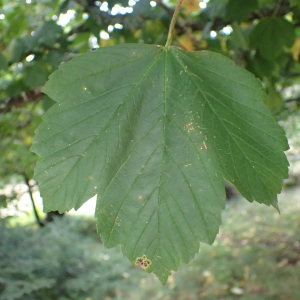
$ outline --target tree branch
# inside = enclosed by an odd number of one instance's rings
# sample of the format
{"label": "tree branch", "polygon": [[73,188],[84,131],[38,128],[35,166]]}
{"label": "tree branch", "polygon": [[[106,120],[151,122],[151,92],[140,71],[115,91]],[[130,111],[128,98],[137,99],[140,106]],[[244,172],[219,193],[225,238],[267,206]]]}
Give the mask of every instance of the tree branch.
{"label": "tree branch", "polygon": [[31,102],[39,102],[44,94],[41,91],[42,87],[40,87],[35,89],[24,92],[23,92],[19,95],[5,99],[4,101],[0,102],[0,114],[3,114],[9,112],[14,108],[17,107],[22,107]]}
{"label": "tree branch", "polygon": [[31,189],[31,185],[29,183],[29,179],[26,174],[27,173],[23,173],[24,179],[26,184],[28,188],[28,190],[32,204],[34,213],[35,215],[36,220],[40,227],[43,227],[45,224],[41,221],[39,216],[34,202],[33,195]]}
{"label": "tree branch", "polygon": [[154,0],[157,4],[159,6],[164,10],[172,17],[174,13],[174,10],[170,8],[163,3],[162,2],[161,0]]}

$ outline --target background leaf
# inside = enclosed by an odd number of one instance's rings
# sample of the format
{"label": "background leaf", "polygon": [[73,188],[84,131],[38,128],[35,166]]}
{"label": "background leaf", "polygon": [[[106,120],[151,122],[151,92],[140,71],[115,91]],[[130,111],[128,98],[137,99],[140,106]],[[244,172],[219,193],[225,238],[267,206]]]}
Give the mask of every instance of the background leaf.
{"label": "background leaf", "polygon": [[2,56],[4,55],[0,53],[0,71],[3,70],[7,70],[8,66],[8,65],[4,56]]}
{"label": "background leaf", "polygon": [[240,0],[229,0],[229,1],[226,6],[226,18],[233,20],[239,21],[243,21],[247,20],[253,10],[256,10],[258,7],[258,1],[256,0],[246,0],[248,1]]}
{"label": "background leaf", "polygon": [[30,66],[25,69],[24,76],[24,82],[28,88],[35,88],[44,84],[47,80],[47,76],[48,76],[46,68],[44,66],[36,64],[37,65]]}
{"label": "background leaf", "polygon": [[295,40],[295,34],[293,26],[291,23],[282,18],[276,18],[272,17],[263,19],[256,25],[250,35],[250,42],[251,46],[257,48],[262,56],[266,59],[271,61],[278,57],[284,50],[284,47],[291,47]]}

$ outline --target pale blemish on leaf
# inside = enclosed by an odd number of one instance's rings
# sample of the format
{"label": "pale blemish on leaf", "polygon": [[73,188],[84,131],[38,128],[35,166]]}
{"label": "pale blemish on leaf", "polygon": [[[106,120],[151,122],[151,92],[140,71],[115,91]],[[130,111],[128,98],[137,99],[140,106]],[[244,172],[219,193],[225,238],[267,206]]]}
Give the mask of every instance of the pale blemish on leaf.
{"label": "pale blemish on leaf", "polygon": [[188,132],[192,131],[193,129],[194,131],[193,123],[188,123],[190,124],[186,124],[187,129],[188,127]]}
{"label": "pale blemish on leaf", "polygon": [[206,150],[207,149],[207,145],[206,145],[205,141],[203,141],[203,145],[200,146],[201,151],[202,150]]}

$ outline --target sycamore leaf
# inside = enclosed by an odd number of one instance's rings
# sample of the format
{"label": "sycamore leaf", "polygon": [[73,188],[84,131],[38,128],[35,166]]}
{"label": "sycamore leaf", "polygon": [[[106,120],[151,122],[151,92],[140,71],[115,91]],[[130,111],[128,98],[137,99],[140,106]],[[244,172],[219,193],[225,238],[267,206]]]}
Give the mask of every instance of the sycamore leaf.
{"label": "sycamore leaf", "polygon": [[248,1],[240,0],[229,0],[226,6],[226,18],[237,21],[246,21],[249,17],[252,11],[256,10],[258,7],[258,0],[246,0]]}
{"label": "sycamore leaf", "polygon": [[45,67],[46,66],[36,64],[34,65],[32,65],[25,68],[24,73],[24,82],[28,88],[33,89],[44,84],[47,80],[48,75],[47,70]]}
{"label": "sycamore leaf", "polygon": [[224,178],[233,183],[247,200],[277,206],[277,194],[281,191],[282,179],[287,177],[288,163],[283,151],[289,148],[283,131],[262,101],[266,95],[260,84],[251,73],[235,65],[230,59],[212,52],[186,52],[175,47],[167,48],[160,46],[136,44],[127,44],[98,49],[79,56],[60,66],[59,70],[52,74],[43,91],[57,103],[48,110],[42,123],[37,130],[32,149],[41,157],[35,170],[35,177],[39,183],[45,211],[58,210],[62,212],[78,208],[96,193],[98,198],[96,212],[98,231],[106,247],[122,246],[123,253],[133,262],[150,272],[154,272],[164,284],[172,270],[177,270],[182,262],[188,263],[199,249],[199,242],[212,243],[217,235],[225,202]]}
{"label": "sycamore leaf", "polygon": [[216,18],[225,18],[226,14],[226,10],[227,2],[220,0],[216,0],[214,1],[210,1],[207,3],[207,7],[201,11],[200,17],[206,20],[213,20]]}
{"label": "sycamore leaf", "polygon": [[270,78],[275,75],[278,68],[277,60],[271,61],[265,59],[261,56],[259,52],[256,52],[255,55],[251,56],[249,54],[249,57],[247,69],[257,76],[257,77],[261,78],[265,77]]}
{"label": "sycamore leaf", "polygon": [[258,49],[261,55],[266,59],[272,61],[278,57],[279,55],[283,53],[285,47],[291,47],[295,40],[295,32],[292,24],[283,18],[273,17],[262,19],[254,28],[249,37],[250,41],[250,45]]}
{"label": "sycamore leaf", "polygon": [[26,46],[21,38],[16,38],[11,40],[6,50],[6,52],[5,57],[8,62],[13,63],[20,61],[21,57],[24,53],[26,50]]}
{"label": "sycamore leaf", "polygon": [[35,34],[33,37],[32,42],[33,44],[44,45],[51,47],[54,45],[58,38],[62,35],[63,31],[61,26],[57,25],[57,23],[56,22],[51,20],[46,22],[36,30]]}
{"label": "sycamore leaf", "polygon": [[281,110],[283,106],[284,102],[284,101],[280,93],[276,91],[276,89],[270,83],[268,90],[268,95],[265,99],[264,102],[269,108],[272,112],[277,112]]}

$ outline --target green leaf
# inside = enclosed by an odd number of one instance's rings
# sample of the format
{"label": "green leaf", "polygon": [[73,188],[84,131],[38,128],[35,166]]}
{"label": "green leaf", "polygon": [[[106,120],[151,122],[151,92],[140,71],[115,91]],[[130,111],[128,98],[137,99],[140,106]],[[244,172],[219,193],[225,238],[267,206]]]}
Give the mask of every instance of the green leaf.
{"label": "green leaf", "polygon": [[73,3],[69,0],[64,0],[66,1],[63,1],[59,8],[58,15],[62,14],[66,14],[72,4]]}
{"label": "green leaf", "polygon": [[51,52],[47,53],[48,54],[43,57],[43,62],[49,65],[53,71],[57,69],[60,63],[65,60],[65,54],[61,51],[52,50]]}
{"label": "green leaf", "polygon": [[55,104],[55,101],[54,101],[46,95],[42,98],[42,106],[44,110],[45,111],[46,111]]}
{"label": "green leaf", "polygon": [[289,148],[283,131],[262,101],[266,95],[260,84],[252,74],[237,66],[228,58],[212,52],[186,52],[174,47],[169,48],[138,44],[105,47],[79,56],[60,66],[59,70],[52,74],[43,91],[57,103],[48,110],[42,123],[37,130],[31,149],[41,157],[34,172],[43,198],[45,211],[58,210],[62,212],[78,208],[96,193],[98,198],[96,212],[99,233],[106,247],[122,246],[123,253],[134,263],[140,263],[149,272],[154,272],[164,284],[172,269],[176,271],[182,262],[188,263],[199,249],[199,242],[213,243],[221,223],[221,212],[225,204],[224,178],[233,183],[246,199],[277,207],[277,194],[281,191],[282,179],[287,177],[288,163],[283,151]]}
{"label": "green leaf", "polygon": [[7,48],[6,53],[7,61],[13,63],[19,62],[26,49],[26,46],[21,38],[15,38],[17,39],[12,39]]}
{"label": "green leaf", "polygon": [[226,6],[226,18],[231,20],[240,21],[246,21],[249,17],[252,11],[256,10],[258,7],[258,1],[256,0],[246,0],[248,1],[242,0],[229,0],[229,1]]}
{"label": "green leaf", "polygon": [[24,81],[25,85],[31,89],[35,88],[44,84],[47,80],[47,75],[48,77],[47,71],[45,67],[40,65],[32,65],[34,66],[29,66],[25,68],[24,73]]}
{"label": "green leaf", "polygon": [[8,66],[7,62],[4,56],[2,56],[4,55],[0,53],[0,71],[3,70],[7,70]]}
{"label": "green leaf", "polygon": [[275,75],[277,75],[276,72],[277,67],[276,60],[272,61],[267,60],[262,57],[259,53],[257,51],[253,57],[250,56],[249,59],[247,69],[253,73],[258,77],[263,78],[264,76],[270,78]]}
{"label": "green leaf", "polygon": [[247,50],[248,48],[248,44],[245,36],[241,28],[236,21],[232,23],[232,27],[233,31],[231,34],[231,39],[236,46],[242,48],[240,49]]}
{"label": "green leaf", "polygon": [[262,19],[254,28],[249,37],[251,46],[258,49],[261,55],[266,59],[271,61],[278,57],[284,50],[285,47],[291,47],[295,40],[295,34],[293,26],[291,23],[282,18],[276,18],[272,17]]}
{"label": "green leaf", "polygon": [[141,29],[141,38],[146,42],[144,43],[153,44],[159,44],[165,41],[168,33],[168,30],[160,20],[147,20],[144,24]]}
{"label": "green leaf", "polygon": [[7,87],[5,91],[7,96],[12,97],[21,94],[26,88],[22,79],[22,77],[11,82]]}
{"label": "green leaf", "polygon": [[201,17],[202,18],[206,20],[212,20],[216,18],[225,18],[226,12],[226,8],[227,2],[220,0],[213,0],[215,1],[210,1],[207,6],[201,13],[200,15]]}
{"label": "green leaf", "polygon": [[77,34],[76,38],[72,42],[72,46],[75,47],[76,50],[77,48],[80,53],[84,53],[90,49],[89,44],[89,40],[91,36],[90,32],[83,32],[85,33],[81,33]]}
{"label": "green leaf", "polygon": [[3,208],[7,206],[7,197],[5,195],[1,194],[0,195],[0,208]]}
{"label": "green leaf", "polygon": [[63,31],[61,26],[57,25],[55,21],[47,21],[41,26],[37,29],[33,38],[33,43],[39,45],[45,45],[49,47],[52,47],[61,35],[62,35]]}
{"label": "green leaf", "polygon": [[269,108],[272,112],[279,112],[282,108],[284,104],[284,101],[280,93],[276,91],[275,87],[273,85],[269,84],[268,92],[268,96],[265,98],[264,102]]}
{"label": "green leaf", "polygon": [[9,25],[6,29],[6,34],[9,38],[13,38],[19,35],[25,30],[28,25],[26,19],[26,17],[24,13],[17,13],[10,21]]}

